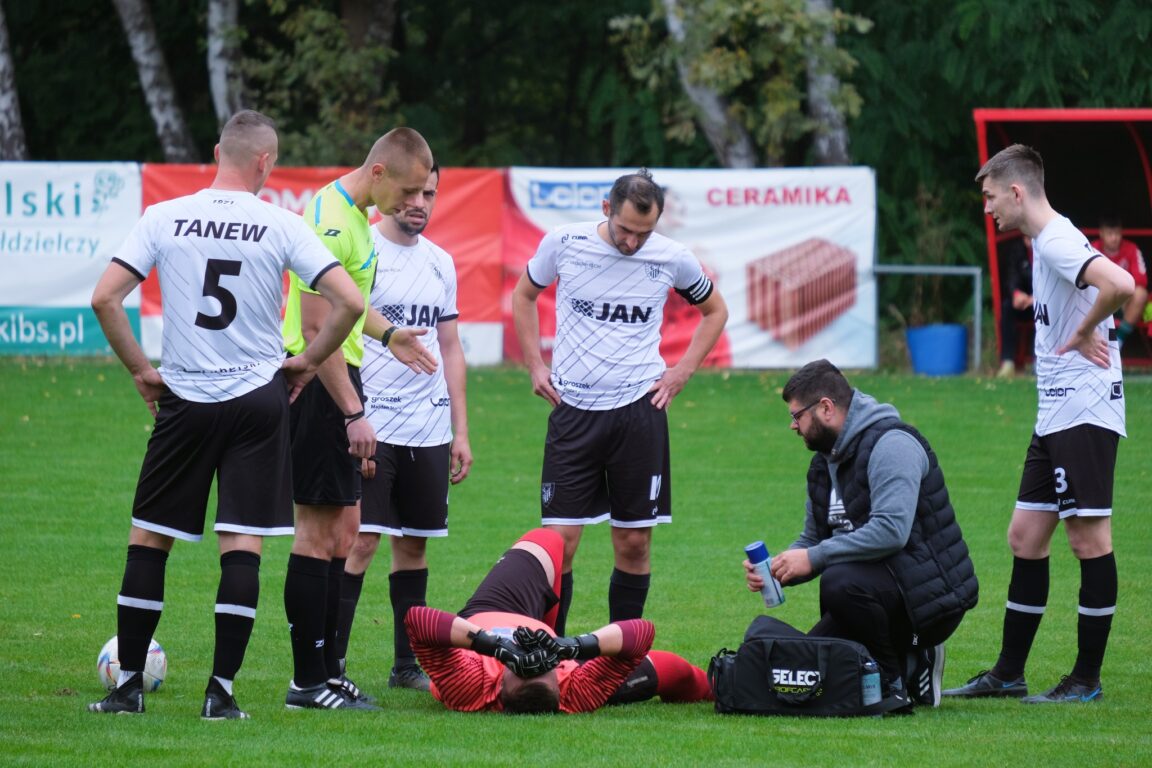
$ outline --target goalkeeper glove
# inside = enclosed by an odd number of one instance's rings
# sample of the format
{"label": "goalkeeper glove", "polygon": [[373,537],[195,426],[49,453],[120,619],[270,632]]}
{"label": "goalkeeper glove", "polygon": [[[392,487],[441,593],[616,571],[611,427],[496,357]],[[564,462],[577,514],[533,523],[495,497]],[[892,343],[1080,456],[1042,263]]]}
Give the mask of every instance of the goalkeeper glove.
{"label": "goalkeeper glove", "polygon": [[556,656],[558,660],[573,660],[582,661],[594,658],[600,655],[599,639],[591,633],[573,637],[554,637],[543,629],[529,630],[523,626],[516,630],[516,637],[521,646],[528,647],[534,646],[545,651],[550,655]]}
{"label": "goalkeeper glove", "polygon": [[560,660],[539,649],[528,650],[518,647],[512,640],[481,630],[469,634],[472,640],[470,648],[480,654],[494,657],[519,677],[528,678],[539,676],[553,669]]}

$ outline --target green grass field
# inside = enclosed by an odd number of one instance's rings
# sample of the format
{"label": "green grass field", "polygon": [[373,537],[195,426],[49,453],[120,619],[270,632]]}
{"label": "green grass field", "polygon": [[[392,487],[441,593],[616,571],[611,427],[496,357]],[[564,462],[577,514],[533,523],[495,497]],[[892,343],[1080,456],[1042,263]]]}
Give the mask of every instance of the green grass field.
{"label": "green grass field", "polygon": [[[197,716],[212,656],[212,614],[219,563],[214,536],[199,544],[177,543],[169,562],[164,615],[156,635],[169,654],[169,677],[142,717],[95,716],[84,705],[102,695],[94,674],[97,651],[115,631],[115,598],[123,568],[130,503],[151,420],[122,369],[112,362],[2,359],[0,374],[0,764],[9,765],[369,765],[908,765],[1152,765],[1152,662],[1146,647],[1152,634],[1152,474],[1147,445],[1152,429],[1152,380],[1127,382],[1129,439],[1121,443],[1113,525],[1122,591],[1104,671],[1105,701],[1093,706],[1026,707],[1014,701],[952,702],[902,718],[835,720],[719,716],[707,705],[665,705],[655,701],[585,715],[527,718],[449,713],[428,696],[384,687],[392,653],[385,556],[370,571],[352,639],[349,671],[363,689],[380,696],[384,712],[285,711],[282,701],[292,665],[281,596],[290,541],[276,538],[265,547],[260,612],[236,693],[252,721],[206,723]],[[763,604],[742,586],[742,546],[757,537],[779,550],[801,529],[807,449],[788,428],[788,414],[778,394],[786,373],[699,374],[672,407],[675,521],[654,535],[653,586],[645,615],[658,625],[657,646],[678,652],[703,667],[720,647],[734,647]],[[1034,381],[850,374],[853,385],[894,404],[929,437],[938,453],[981,581],[981,600],[948,645],[947,685],[956,685],[995,660],[1011,559],[1004,534],[1035,412]],[[430,543],[430,604],[455,611],[501,551],[524,530],[538,524],[539,467],[547,410],[521,370],[473,370],[468,379],[474,474],[452,494],[450,538]],[[1078,567],[1059,537],[1053,552],[1052,598],[1027,673],[1034,689],[1052,686],[1074,661]],[[605,623],[610,550],[606,525],[588,530],[576,564],[576,593],[568,628],[580,631]],[[804,629],[816,619],[816,585],[793,588],[776,615]]]}

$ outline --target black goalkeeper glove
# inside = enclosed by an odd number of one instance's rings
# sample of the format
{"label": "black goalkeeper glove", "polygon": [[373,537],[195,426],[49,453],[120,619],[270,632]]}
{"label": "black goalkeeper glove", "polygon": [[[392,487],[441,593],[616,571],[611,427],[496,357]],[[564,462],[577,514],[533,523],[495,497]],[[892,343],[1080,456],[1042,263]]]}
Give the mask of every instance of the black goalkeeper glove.
{"label": "black goalkeeper glove", "polygon": [[549,656],[554,656],[559,660],[572,660],[583,661],[598,657],[600,653],[599,639],[593,634],[589,633],[574,637],[554,637],[542,629],[530,630],[525,627],[519,627],[514,634],[518,643],[525,648],[535,647],[547,652]]}
{"label": "black goalkeeper glove", "polygon": [[525,649],[518,646],[512,640],[481,630],[469,634],[472,640],[471,649],[481,654],[494,657],[519,677],[528,678],[539,676],[551,670],[558,664],[559,660],[541,649]]}

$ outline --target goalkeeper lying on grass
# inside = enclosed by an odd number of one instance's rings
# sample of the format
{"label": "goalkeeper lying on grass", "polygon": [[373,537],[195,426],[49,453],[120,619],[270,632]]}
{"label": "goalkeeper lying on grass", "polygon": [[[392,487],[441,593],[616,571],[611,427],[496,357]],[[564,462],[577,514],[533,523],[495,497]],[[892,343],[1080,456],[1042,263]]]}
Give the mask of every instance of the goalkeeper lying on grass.
{"label": "goalkeeper lying on grass", "polygon": [[712,698],[704,672],[673,653],[650,650],[656,630],[650,621],[639,619],[616,622],[575,638],[554,638],[552,628],[557,610],[563,541],[557,533],[542,528],[529,531],[499,559],[458,615],[419,605],[408,610],[405,621],[415,654],[432,681],[431,693],[450,709],[461,711],[503,711],[511,713],[588,712],[607,704],[637,701],[659,695],[663,701],[698,701]]}

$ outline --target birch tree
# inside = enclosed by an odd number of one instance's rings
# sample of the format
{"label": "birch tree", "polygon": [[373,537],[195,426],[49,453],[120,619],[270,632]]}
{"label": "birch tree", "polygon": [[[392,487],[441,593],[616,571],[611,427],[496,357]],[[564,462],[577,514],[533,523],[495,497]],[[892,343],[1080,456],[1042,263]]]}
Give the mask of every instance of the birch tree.
{"label": "birch tree", "polygon": [[[807,66],[808,100],[808,112],[814,123],[813,134],[813,158],[816,163],[824,165],[847,165],[850,161],[848,150],[848,134],[844,112],[837,103],[837,95],[841,87],[840,81],[824,57],[820,56],[815,49],[808,55]],[[808,0],[809,14],[813,16],[830,16],[833,11],[830,0]],[[836,35],[833,27],[827,27],[821,37],[819,50],[827,51],[836,49]]]}
{"label": "birch tree", "polygon": [[28,160],[24,131],[15,79],[15,71],[3,9],[0,4],[0,160]]}
{"label": "birch tree", "polygon": [[[612,20],[616,42],[633,76],[654,89],[665,89],[671,80],[680,86],[664,106],[668,137],[683,141],[693,138],[697,129],[707,136],[721,165],[735,167],[759,164],[773,166],[809,160],[795,154],[824,137],[847,136],[840,122],[859,113],[861,101],[852,84],[840,81],[856,67],[856,60],[837,46],[837,32],[865,33],[872,25],[867,19],[837,11],[825,0],[746,0],[737,4],[726,0],[663,0],[648,17],[622,16]],[[835,146],[816,146],[814,154],[834,155]],[[753,148],[750,153],[740,135],[745,134]],[[809,111],[814,88],[816,103]]]}
{"label": "birch tree", "polygon": [[241,57],[240,44],[243,36],[239,23],[239,0],[209,0],[207,16],[207,65],[212,102],[220,129],[237,112],[245,108],[245,99],[243,75],[240,67]]}
{"label": "birch tree", "polygon": [[695,52],[687,39],[678,0],[662,0],[665,12],[665,18],[671,39],[687,54],[676,57],[675,63],[677,75],[685,94],[696,108],[698,121],[710,145],[722,165],[729,168],[747,168],[756,166],[756,151],[751,138],[744,126],[734,116],[726,99],[721,96],[714,87],[702,84],[693,77],[689,61]]}
{"label": "birch tree", "polygon": [[174,163],[198,162],[198,155],[178,101],[168,68],[159,44],[150,10],[145,0],[112,0],[118,13],[136,65],[141,85],[154,122],[165,160]]}

